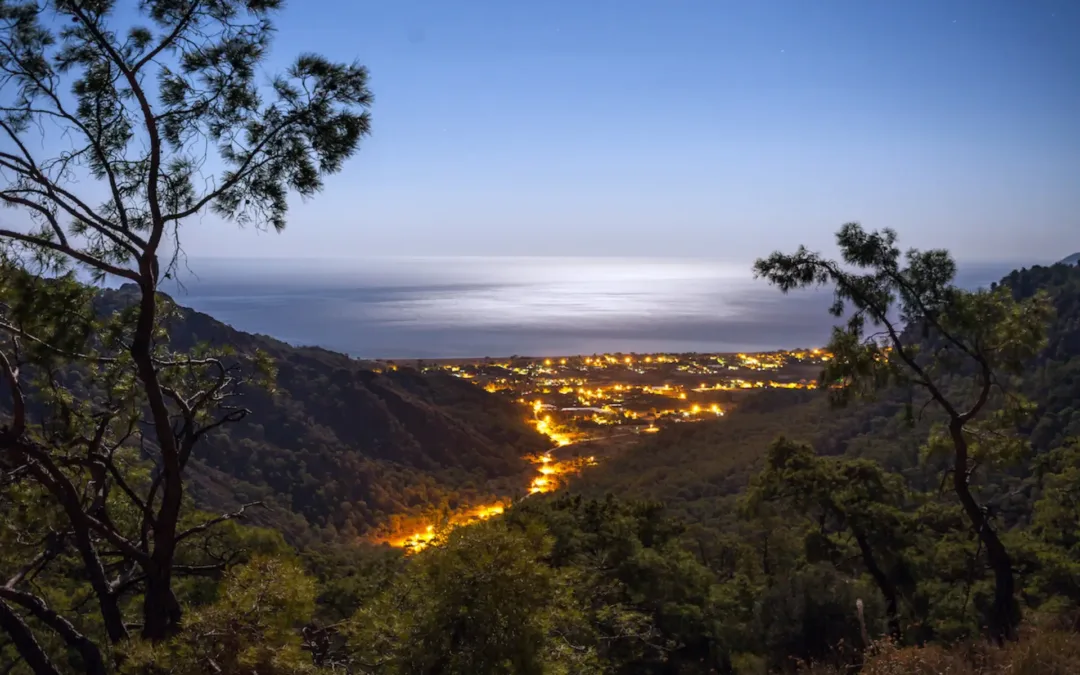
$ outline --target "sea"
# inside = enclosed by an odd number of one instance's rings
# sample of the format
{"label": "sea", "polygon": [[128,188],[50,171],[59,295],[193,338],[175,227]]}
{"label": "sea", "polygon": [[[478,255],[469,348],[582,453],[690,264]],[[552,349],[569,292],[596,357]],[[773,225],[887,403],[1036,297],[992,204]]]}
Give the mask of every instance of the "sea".
{"label": "sea", "polygon": [[[188,259],[163,289],[183,305],[208,314],[242,331],[268,335],[295,345],[319,346],[360,358],[399,359],[468,358],[490,356],[551,356],[616,352],[641,353],[761,351],[822,345],[827,342],[834,319],[826,312],[832,297],[824,290],[783,293],[762,280],[754,280],[749,266],[704,259],[549,257],[382,257],[340,259]],[[1015,264],[961,265],[960,283],[970,288],[1001,279]]]}

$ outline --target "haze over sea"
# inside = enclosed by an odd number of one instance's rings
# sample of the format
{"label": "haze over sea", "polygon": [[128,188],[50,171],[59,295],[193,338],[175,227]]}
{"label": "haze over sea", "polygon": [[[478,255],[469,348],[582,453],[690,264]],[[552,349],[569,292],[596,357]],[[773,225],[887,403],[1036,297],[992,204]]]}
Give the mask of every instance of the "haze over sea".
{"label": "haze over sea", "polygon": [[[751,275],[750,267],[704,259],[545,257],[384,257],[344,259],[191,259],[181,276],[182,286],[172,282],[162,288],[184,304],[244,331],[265,334],[296,345],[316,345],[362,358],[437,358],[523,355],[546,356],[611,352],[711,352],[769,350],[820,345],[827,341],[831,320],[827,293],[807,292],[786,296]],[[969,287],[991,283],[1018,265],[981,263],[961,266],[960,284]]]}

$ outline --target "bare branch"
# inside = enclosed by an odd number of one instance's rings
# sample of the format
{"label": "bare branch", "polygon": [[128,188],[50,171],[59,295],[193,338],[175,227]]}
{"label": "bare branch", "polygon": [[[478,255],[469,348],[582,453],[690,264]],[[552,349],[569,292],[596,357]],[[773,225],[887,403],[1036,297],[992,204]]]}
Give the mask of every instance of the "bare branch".
{"label": "bare branch", "polygon": [[9,578],[4,587],[12,589],[16,588],[24,579],[31,578],[35,575],[52,560],[56,558],[63,549],[64,538],[67,532],[50,532],[45,539],[45,547],[29,562],[22,567],[16,574]]}
{"label": "bare branch", "polygon": [[59,242],[64,246],[68,245],[66,236],[54,214],[41,204],[25,198],[9,194],[6,192],[0,192],[0,199],[9,204],[20,205],[28,208],[42,215],[48,222],[52,230],[56,235]]}
{"label": "bare branch", "polygon": [[263,502],[259,501],[255,501],[242,505],[238,510],[209,520],[201,524],[188,529],[177,535],[176,542],[178,543],[191,536],[205,531],[218,524],[241,517],[248,508],[256,506],[263,506]]}
{"label": "bare branch", "polygon": [[898,332],[893,324],[880,308],[873,307],[873,303],[853,285],[847,282],[846,275],[832,263],[821,261],[816,263],[827,270],[834,281],[862,303],[886,329],[894,350],[908,367],[919,377],[921,386],[925,387],[934,399],[946,412],[952,418],[959,417],[956,409],[927,375],[925,371],[908,351]]}
{"label": "bare branch", "polygon": [[975,418],[989,400],[989,397],[994,384],[994,379],[988,362],[980,355],[978,360],[980,364],[980,380],[981,378],[980,392],[978,398],[971,408],[960,416],[965,423]]}
{"label": "bare branch", "polygon": [[68,246],[30,235],[5,229],[0,229],[0,237],[6,237],[34,246],[64,254],[89,266],[120,278],[125,278],[137,283],[140,279],[139,274],[133,270],[122,268]]}
{"label": "bare branch", "polygon": [[177,23],[172,32],[131,67],[131,72],[136,75],[146,64],[150,62],[165,50],[174,44],[177,39],[190,24],[201,4],[201,0],[193,0],[189,9],[185,14]]}
{"label": "bare branch", "polygon": [[34,70],[23,63],[18,54],[5,42],[3,46],[10,58],[22,68],[21,74],[34,82],[40,92],[50,99],[56,110],[52,111],[38,110],[28,106],[14,111],[42,114],[55,115],[71,123],[83,133],[94,149],[98,159],[105,172],[116,207],[122,231],[138,245],[145,246],[145,242],[131,231],[115,174],[112,164],[100,142],[100,138],[93,135],[81,120],[67,111],[53,87],[47,85],[34,75]]}
{"label": "bare branch", "polygon": [[85,571],[99,603],[107,632],[114,643],[127,639],[127,635],[116,599],[112,594],[95,544],[90,535],[95,523],[83,509],[77,492],[71,482],[56,465],[48,453],[33,445],[17,440],[7,447],[33,460],[28,463],[28,471],[47,489],[53,494],[64,511],[72,528],[74,543],[82,558]]}
{"label": "bare branch", "polygon": [[241,421],[251,412],[245,408],[237,408],[232,410],[217,420],[198,429],[194,435],[194,440],[197,440],[209,432],[224,425]]}
{"label": "bare branch", "polygon": [[183,211],[165,215],[163,221],[181,220],[199,212],[215,199],[230,189],[260,167],[278,157],[274,155],[267,156],[261,161],[253,164],[254,160],[266,145],[273,140],[290,125],[296,122],[295,118],[289,116],[280,124],[272,130],[253,148],[248,152],[248,156],[240,166],[233,171],[233,175],[219,187],[206,194],[192,206]]}
{"label": "bare branch", "polygon": [[94,19],[86,14],[77,2],[73,1],[70,5],[75,16],[84,23],[86,28],[100,47],[123,74],[143,113],[144,122],[150,143],[149,171],[146,182],[147,200],[152,215],[151,232],[144,248],[143,256],[154,256],[164,230],[158,197],[158,185],[161,156],[161,146],[156,119],[145,93],[136,75],[119,52],[101,30]]}
{"label": "bare branch", "polygon": [[[131,244],[118,238],[112,231],[118,229],[72,193],[59,186],[42,172],[25,146],[14,130],[0,118],[0,126],[19,147],[23,153],[25,159],[21,159],[7,153],[0,153],[7,161],[0,164],[22,175],[45,188],[44,195],[77,220],[83,222],[127,249],[135,256],[139,253]],[[66,238],[61,230],[58,235],[63,243],[67,245]],[[121,232],[129,234],[125,227]],[[121,203],[118,210],[123,208]]]}

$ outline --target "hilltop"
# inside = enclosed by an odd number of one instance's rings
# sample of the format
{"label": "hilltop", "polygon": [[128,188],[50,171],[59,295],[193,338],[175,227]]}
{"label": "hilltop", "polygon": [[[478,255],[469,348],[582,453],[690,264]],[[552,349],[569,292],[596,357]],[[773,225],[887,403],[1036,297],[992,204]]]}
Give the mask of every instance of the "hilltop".
{"label": "hilltop", "polygon": [[1080,264],[1080,252],[1077,252],[1061,260],[1058,264],[1072,265],[1076,265]]}

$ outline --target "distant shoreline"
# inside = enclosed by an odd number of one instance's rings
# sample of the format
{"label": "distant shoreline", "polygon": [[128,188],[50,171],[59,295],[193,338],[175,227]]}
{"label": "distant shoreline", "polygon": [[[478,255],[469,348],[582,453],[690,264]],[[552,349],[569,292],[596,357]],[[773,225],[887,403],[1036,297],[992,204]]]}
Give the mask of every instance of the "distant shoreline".
{"label": "distant shoreline", "polygon": [[557,361],[562,359],[576,360],[607,355],[622,357],[630,356],[636,358],[655,357],[659,355],[676,356],[701,356],[730,358],[740,354],[772,354],[797,351],[810,351],[814,349],[824,349],[823,345],[792,349],[749,349],[741,351],[688,351],[684,352],[668,351],[644,352],[630,352],[612,351],[583,354],[487,356],[472,357],[402,358],[369,358],[355,357],[354,360],[401,366],[414,366],[426,364],[441,366],[450,365],[470,364],[489,360],[493,362],[505,362],[516,360],[531,362],[548,360]]}

